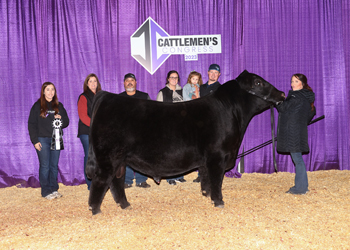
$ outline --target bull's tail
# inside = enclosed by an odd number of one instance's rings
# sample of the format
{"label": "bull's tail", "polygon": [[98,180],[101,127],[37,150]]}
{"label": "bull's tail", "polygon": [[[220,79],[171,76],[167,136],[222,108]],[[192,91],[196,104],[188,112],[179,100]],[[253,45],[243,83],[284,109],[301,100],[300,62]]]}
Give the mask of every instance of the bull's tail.
{"label": "bull's tail", "polygon": [[96,159],[95,152],[94,152],[92,143],[90,142],[89,146],[88,159],[86,165],[86,176],[90,179],[92,179],[94,177],[96,169],[97,162]]}
{"label": "bull's tail", "polygon": [[102,91],[97,92],[93,100],[92,107],[92,111],[90,127],[91,127],[91,124],[96,113],[102,101],[104,100],[104,96],[108,95],[109,94],[111,93],[104,91],[100,90]]}

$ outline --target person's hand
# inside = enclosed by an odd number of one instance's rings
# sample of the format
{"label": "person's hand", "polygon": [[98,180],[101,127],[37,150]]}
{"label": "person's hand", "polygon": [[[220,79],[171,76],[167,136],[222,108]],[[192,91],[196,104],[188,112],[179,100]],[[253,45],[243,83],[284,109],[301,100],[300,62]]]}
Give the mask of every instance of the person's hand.
{"label": "person's hand", "polygon": [[37,143],[33,146],[39,151],[41,151],[42,146],[40,142]]}
{"label": "person's hand", "polygon": [[196,98],[199,98],[199,89],[197,85],[195,85],[195,94]]}
{"label": "person's hand", "polygon": [[61,116],[58,114],[57,113],[54,117],[56,120],[56,118],[61,119]]}

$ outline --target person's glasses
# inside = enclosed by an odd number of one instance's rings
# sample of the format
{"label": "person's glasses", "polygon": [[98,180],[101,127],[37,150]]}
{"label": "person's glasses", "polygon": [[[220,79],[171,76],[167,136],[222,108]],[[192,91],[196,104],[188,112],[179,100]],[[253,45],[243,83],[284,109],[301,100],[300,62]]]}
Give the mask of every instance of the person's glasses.
{"label": "person's glasses", "polygon": [[177,80],[179,78],[177,77],[169,77],[169,79],[173,80]]}

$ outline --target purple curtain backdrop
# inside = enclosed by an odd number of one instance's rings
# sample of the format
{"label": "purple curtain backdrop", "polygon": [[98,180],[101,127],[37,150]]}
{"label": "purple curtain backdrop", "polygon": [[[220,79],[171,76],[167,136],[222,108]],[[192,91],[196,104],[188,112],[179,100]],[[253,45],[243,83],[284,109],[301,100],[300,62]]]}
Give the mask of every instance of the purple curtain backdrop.
{"label": "purple curtain backdrop", "polygon": [[[149,93],[152,99],[165,84],[166,73],[173,69],[179,71],[183,87],[190,71],[195,70],[201,72],[206,82],[208,66],[212,63],[218,63],[222,68],[221,83],[236,78],[244,69],[260,75],[286,93],[290,88],[290,76],[295,73],[305,73],[316,95],[317,116],[326,115],[325,119],[310,126],[309,131],[310,154],[304,156],[309,171],[332,169],[349,170],[349,102],[350,52],[350,2],[346,0],[303,1],[297,0],[265,1],[246,0],[242,1],[155,0],[151,1],[131,0],[29,1],[0,1],[0,84],[1,89],[0,110],[0,188],[14,185],[38,187],[38,172],[39,164],[35,150],[29,139],[27,124],[30,108],[39,97],[42,83],[49,80],[56,85],[59,101],[63,103],[70,118],[70,125],[64,133],[65,150],[61,152],[59,167],[59,181],[67,185],[77,185],[85,182],[83,174],[83,148],[77,136],[78,115],[77,110],[77,99],[83,88],[83,81],[89,73],[97,73],[104,90],[119,93],[123,91],[123,76],[131,71],[138,78],[138,89]],[[173,55],[152,75],[131,57],[130,37],[150,15],[169,35],[193,35],[222,34],[222,54],[199,54],[199,61],[184,61],[184,55]],[[253,118],[247,130],[242,146],[247,150],[271,139],[270,112],[268,111]],[[245,172],[273,173],[274,169],[272,158],[272,146],[268,146],[245,157]],[[278,171],[294,172],[294,166],[289,156],[276,154]],[[279,114],[275,111],[276,121]]]}

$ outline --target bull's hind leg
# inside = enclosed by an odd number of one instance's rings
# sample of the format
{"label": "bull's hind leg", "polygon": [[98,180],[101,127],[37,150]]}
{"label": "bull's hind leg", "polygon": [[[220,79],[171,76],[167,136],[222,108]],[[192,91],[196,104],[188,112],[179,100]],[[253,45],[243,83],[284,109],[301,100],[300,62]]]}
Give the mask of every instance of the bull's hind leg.
{"label": "bull's hind leg", "polygon": [[127,200],[126,198],[124,185],[125,179],[125,174],[124,176],[120,178],[114,177],[110,186],[110,190],[114,199],[117,204],[119,204],[122,209],[124,209],[130,206],[130,204]]}
{"label": "bull's hind leg", "polygon": [[210,186],[210,182],[208,176],[208,172],[206,167],[201,167],[200,169],[199,167],[199,172],[201,188],[202,195],[209,197],[211,193]]}
{"label": "bull's hind leg", "polygon": [[105,195],[109,187],[109,184],[107,180],[105,181],[100,180],[100,178],[95,177],[92,181],[90,191],[89,200],[88,204],[92,211],[92,214],[95,215],[102,212],[100,208]]}

